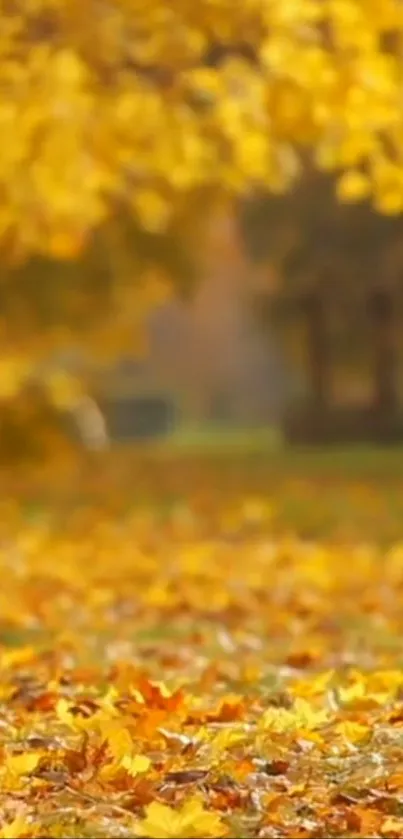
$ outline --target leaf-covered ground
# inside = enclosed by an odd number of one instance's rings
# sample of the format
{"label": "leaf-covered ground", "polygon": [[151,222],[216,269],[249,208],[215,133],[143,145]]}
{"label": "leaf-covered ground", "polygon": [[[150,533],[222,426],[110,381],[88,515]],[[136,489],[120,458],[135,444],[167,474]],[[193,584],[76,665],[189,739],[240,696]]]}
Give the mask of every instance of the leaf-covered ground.
{"label": "leaf-covered ground", "polygon": [[256,459],[125,461],[125,467],[95,467],[81,474],[79,495],[58,475],[48,475],[40,488],[43,502],[16,481],[0,505],[0,837],[219,837],[403,837],[403,489],[396,476],[331,472],[279,466]]}

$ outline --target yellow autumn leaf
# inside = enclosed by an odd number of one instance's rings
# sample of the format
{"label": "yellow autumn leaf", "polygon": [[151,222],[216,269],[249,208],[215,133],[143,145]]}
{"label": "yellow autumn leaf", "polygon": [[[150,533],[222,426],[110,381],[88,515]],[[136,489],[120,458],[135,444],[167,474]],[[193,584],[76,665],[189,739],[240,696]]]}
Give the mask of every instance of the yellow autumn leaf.
{"label": "yellow autumn leaf", "polygon": [[169,204],[158,192],[150,190],[138,190],[133,198],[133,206],[145,228],[153,232],[160,232],[165,228],[169,218],[170,212]]}
{"label": "yellow autumn leaf", "polygon": [[39,752],[27,752],[22,754],[12,755],[7,755],[3,765],[6,770],[12,774],[18,776],[27,775],[34,771],[38,765],[43,754]]}
{"label": "yellow autumn leaf", "polygon": [[52,73],[56,75],[57,80],[63,84],[75,86],[81,82],[83,75],[83,65],[77,53],[69,49],[63,49],[56,53],[53,59],[52,66]]}
{"label": "yellow autumn leaf", "polygon": [[338,699],[345,705],[350,705],[359,704],[366,700],[379,705],[387,704],[391,694],[384,690],[384,691],[373,689],[370,683],[369,684],[362,678],[347,687],[340,686],[337,690]]}
{"label": "yellow autumn leaf", "polygon": [[268,708],[263,714],[259,723],[259,724],[262,729],[272,731],[276,733],[282,733],[296,728],[297,726],[295,715],[286,709],[282,708]]}
{"label": "yellow autumn leaf", "polygon": [[337,694],[340,701],[344,704],[354,703],[354,701],[359,700],[365,697],[366,693],[366,688],[363,680],[358,680],[358,681],[346,687],[340,686],[337,690]]}
{"label": "yellow autumn leaf", "polygon": [[386,837],[390,835],[394,837],[403,837],[403,818],[394,816],[388,816],[383,823],[380,830],[381,835]]}
{"label": "yellow autumn leaf", "polygon": [[114,761],[101,768],[100,776],[105,780],[114,776],[123,768],[131,777],[146,772],[152,764],[148,756],[135,754],[133,740],[132,736],[127,728],[116,719],[108,717],[102,718],[98,717],[98,726],[101,737],[107,741],[108,745],[108,751]]}
{"label": "yellow autumn leaf", "polygon": [[366,133],[362,131],[360,132],[354,132],[348,135],[337,147],[337,165],[348,168],[353,167],[353,171],[355,171],[354,167],[358,167],[364,161],[373,153],[377,146],[376,140]]}
{"label": "yellow autumn leaf", "polygon": [[0,839],[19,839],[24,836],[33,836],[37,833],[32,824],[31,826],[22,815],[18,815],[13,821],[6,824],[0,829]]}
{"label": "yellow autumn leaf", "polygon": [[335,731],[343,737],[348,742],[354,744],[364,739],[369,735],[371,730],[369,726],[353,721],[346,720],[339,723],[335,726]]}
{"label": "yellow autumn leaf", "polygon": [[267,138],[256,132],[249,132],[245,137],[243,141],[237,143],[235,163],[237,168],[242,174],[248,178],[259,180],[265,180],[270,170],[270,155],[268,142]]}
{"label": "yellow autumn leaf", "polygon": [[22,389],[29,373],[29,363],[25,358],[21,358],[17,356],[11,356],[0,359],[0,399],[9,400],[16,396]]}
{"label": "yellow autumn leaf", "polygon": [[108,748],[114,760],[119,762],[128,755],[132,754],[133,746],[133,740],[129,731],[122,725],[111,720],[112,721],[106,721],[100,724],[100,730],[101,734],[108,742]]}
{"label": "yellow autumn leaf", "polygon": [[105,765],[99,770],[99,777],[102,781],[107,782],[115,778],[123,770],[133,778],[148,771],[151,765],[150,759],[144,755],[138,755],[126,754],[119,758],[114,758],[113,762]]}
{"label": "yellow autumn leaf", "polygon": [[88,718],[86,718],[79,714],[73,714],[71,708],[72,708],[71,704],[66,699],[62,698],[58,700],[56,707],[56,712],[58,720],[68,727],[76,731],[85,731],[96,726],[95,718],[99,715],[95,714]]}
{"label": "yellow autumn leaf", "polygon": [[103,726],[107,726],[118,714],[118,712],[111,703],[111,698],[113,695],[113,688],[99,703],[101,707],[93,714],[87,717],[71,712],[74,705],[64,698],[58,700],[56,706],[56,713],[58,720],[70,728],[77,731],[100,731]]}
{"label": "yellow autumn leaf", "polygon": [[84,236],[78,233],[74,233],[66,230],[58,230],[49,235],[47,241],[47,250],[52,257],[56,259],[71,260],[77,259],[77,258],[84,243]]}
{"label": "yellow autumn leaf", "polygon": [[165,682],[157,680],[151,680],[150,684],[158,688],[162,697],[167,699],[173,696],[173,691],[169,689]]}
{"label": "yellow autumn leaf", "polygon": [[82,396],[82,387],[78,378],[69,374],[65,371],[61,370],[53,373],[47,376],[44,382],[45,388],[49,396],[51,403],[61,410],[70,408],[75,405]]}
{"label": "yellow autumn leaf", "polygon": [[403,685],[403,672],[400,670],[381,670],[383,671],[372,673],[367,677],[368,685],[368,690],[376,692],[387,692],[392,693]]}
{"label": "yellow autumn leaf", "polygon": [[184,79],[188,82],[191,88],[198,92],[198,93],[217,96],[222,90],[222,81],[220,75],[214,70],[207,68],[199,68],[189,73]]}
{"label": "yellow autumn leaf", "polygon": [[213,754],[218,756],[223,752],[246,741],[247,733],[241,728],[231,727],[218,732],[210,741],[210,747]]}
{"label": "yellow autumn leaf", "polygon": [[326,693],[335,677],[335,670],[330,669],[320,673],[318,673],[309,678],[300,679],[293,684],[293,693],[298,697],[307,699],[310,697],[320,696],[322,694]]}
{"label": "yellow autumn leaf", "polygon": [[363,173],[358,170],[349,170],[339,178],[337,186],[337,195],[339,200],[343,203],[347,203],[359,201],[367,198],[371,192],[371,183],[368,177]]}
{"label": "yellow autumn leaf", "polygon": [[139,774],[147,772],[151,765],[151,761],[147,756],[143,755],[137,755],[133,757],[126,755],[121,759],[120,764],[130,776],[134,777]]}
{"label": "yellow autumn leaf", "polygon": [[146,809],[146,816],[138,825],[138,834],[149,839],[201,839],[205,837],[218,837],[226,835],[228,831],[219,816],[204,809],[202,802],[196,796],[186,802],[181,809],[177,810],[157,802],[151,803]]}
{"label": "yellow autumn leaf", "polygon": [[76,716],[71,713],[71,705],[66,699],[62,698],[57,701],[56,707],[56,712],[58,720],[68,727],[74,729],[79,727],[79,720]]}
{"label": "yellow autumn leaf", "polygon": [[403,184],[401,187],[389,188],[379,191],[374,198],[374,206],[379,212],[385,215],[391,215],[389,216],[400,215],[403,211]]}
{"label": "yellow autumn leaf", "polygon": [[33,646],[25,646],[15,649],[4,650],[0,656],[0,666],[1,670],[21,666],[32,662],[36,659],[37,653]]}
{"label": "yellow autumn leaf", "polygon": [[314,730],[327,723],[329,719],[329,715],[327,710],[317,710],[311,706],[309,702],[302,698],[297,698],[294,703],[293,707],[289,710],[284,708],[271,707],[264,712],[259,724],[263,730],[278,733],[297,731],[306,729],[307,731]]}

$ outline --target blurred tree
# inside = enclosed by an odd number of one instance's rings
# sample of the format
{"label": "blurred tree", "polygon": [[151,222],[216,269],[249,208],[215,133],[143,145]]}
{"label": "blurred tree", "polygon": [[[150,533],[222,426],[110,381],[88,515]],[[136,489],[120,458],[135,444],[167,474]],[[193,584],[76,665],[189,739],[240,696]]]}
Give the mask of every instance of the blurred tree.
{"label": "blurred tree", "polygon": [[400,0],[279,0],[197,0],[146,0],[3,0],[0,12],[0,238],[1,257],[0,390],[7,399],[33,371],[49,369],[42,359],[66,359],[66,351],[81,345],[87,354],[117,352],[153,300],[161,278],[187,276],[182,255],[192,250],[196,217],[202,224],[212,201],[265,187],[280,194],[293,183],[308,159],[321,169],[335,171],[339,199],[348,202],[370,197],[377,211],[398,215],[403,209],[403,111],[401,107],[403,8]]}
{"label": "blurred tree", "polygon": [[[264,322],[265,328],[279,329],[294,358],[307,375],[311,390],[318,402],[329,399],[337,388],[337,374],[347,383],[354,375],[363,382],[372,376],[374,402],[379,406],[396,403],[397,394],[392,398],[392,378],[396,388],[398,359],[402,357],[403,345],[396,328],[403,306],[403,217],[380,215],[368,204],[342,205],[336,200],[333,178],[309,171],[291,195],[273,196],[266,193],[240,205],[240,226],[248,253],[256,264],[268,263],[280,279],[274,295],[268,294]],[[263,312],[262,303],[257,306]]]}
{"label": "blurred tree", "polygon": [[81,249],[89,233],[122,204],[140,219],[145,229],[163,230],[177,201],[201,186],[238,191],[263,182],[275,190],[283,190],[300,171],[300,152],[311,149],[317,166],[327,169],[347,168],[337,183],[341,200],[355,200],[371,194],[379,210],[394,213],[403,210],[403,179],[401,163],[403,120],[401,105],[403,8],[399,0],[246,0],[236,6],[229,0],[200,0],[196,5],[186,0],[147,0],[4,0],[2,6],[0,52],[0,125],[2,136],[0,156],[1,242],[18,254],[41,251],[56,256],[72,256]]}

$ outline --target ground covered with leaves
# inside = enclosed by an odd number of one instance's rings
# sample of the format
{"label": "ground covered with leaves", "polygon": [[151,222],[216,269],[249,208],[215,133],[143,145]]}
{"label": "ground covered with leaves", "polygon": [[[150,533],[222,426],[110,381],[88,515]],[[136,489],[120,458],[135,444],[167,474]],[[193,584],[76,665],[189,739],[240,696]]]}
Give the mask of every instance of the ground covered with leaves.
{"label": "ground covered with leaves", "polygon": [[182,839],[189,837],[403,837],[403,493],[397,478],[283,473],[257,458],[252,462],[134,462],[126,471],[125,487],[118,487],[119,470],[81,474],[80,497],[51,491],[42,504],[16,487],[0,505],[0,837],[140,837]]}

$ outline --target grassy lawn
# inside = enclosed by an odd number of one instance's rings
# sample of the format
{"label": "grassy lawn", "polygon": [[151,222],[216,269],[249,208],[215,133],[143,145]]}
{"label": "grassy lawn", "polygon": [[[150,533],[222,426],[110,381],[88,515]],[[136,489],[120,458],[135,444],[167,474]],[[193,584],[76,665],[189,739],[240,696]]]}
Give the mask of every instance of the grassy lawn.
{"label": "grassy lawn", "polygon": [[403,837],[403,488],[400,450],[302,451],[282,448],[271,433],[227,434],[209,431],[183,434],[162,445],[124,449],[68,472],[64,465],[6,481],[0,508],[0,565],[3,585],[0,594],[0,837],[177,837],[313,837]]}

